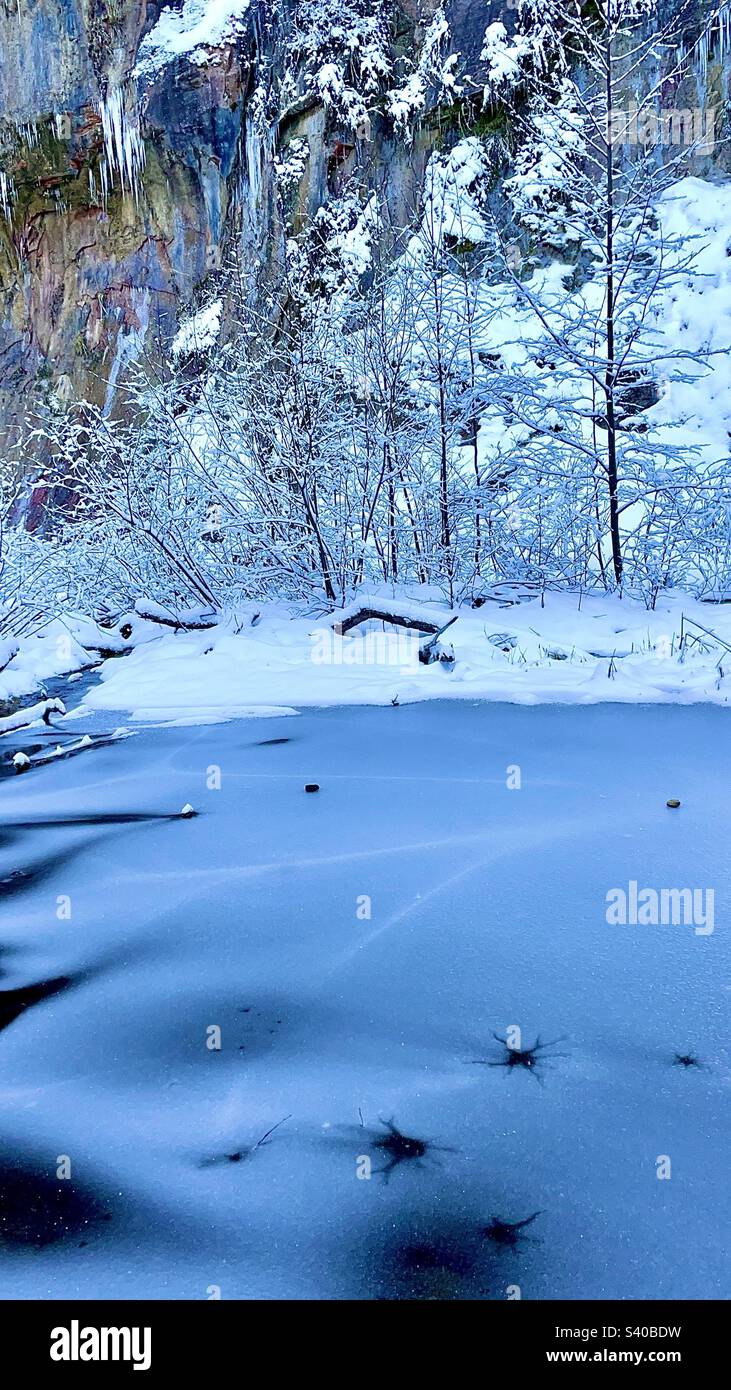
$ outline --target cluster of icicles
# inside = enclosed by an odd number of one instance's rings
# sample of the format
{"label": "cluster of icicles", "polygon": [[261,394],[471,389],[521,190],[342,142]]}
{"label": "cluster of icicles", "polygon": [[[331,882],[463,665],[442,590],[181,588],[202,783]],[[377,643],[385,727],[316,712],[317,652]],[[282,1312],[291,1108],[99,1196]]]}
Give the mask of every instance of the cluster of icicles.
{"label": "cluster of icicles", "polygon": [[[136,198],[145,162],[145,148],[137,120],[130,117],[123,90],[118,88],[100,102],[100,107],[105,153],[99,168],[102,201],[106,200],[111,180],[116,172],[119,176],[123,192],[132,193]],[[90,183],[94,177],[90,172]]]}
{"label": "cluster of icicles", "polygon": [[[9,222],[12,215],[12,207],[15,196],[15,189],[12,177],[7,171],[0,168],[0,211]],[[39,134],[36,124],[32,122],[25,122],[14,127],[15,131],[27,148],[33,148],[39,144]]]}
{"label": "cluster of icicles", "polygon": [[697,74],[701,82],[705,84],[709,62],[711,60],[721,63],[731,48],[731,0],[724,0],[710,19],[697,43],[687,46],[681,45],[678,56],[680,63],[692,55]]}
{"label": "cluster of icicles", "polygon": [[[92,200],[105,204],[110,190],[118,177],[122,192],[137,197],[145,160],[145,148],[137,120],[130,114],[124,92],[120,87],[109,94],[99,104],[98,108],[102,126],[104,153],[99,163],[97,175],[89,168],[89,187]],[[0,212],[7,220],[11,220],[15,189],[11,174],[0,167]],[[31,149],[40,144],[40,123],[29,122],[18,126],[15,132],[26,148]],[[68,135],[68,116],[62,112],[53,115],[53,127],[57,138],[62,139]]]}

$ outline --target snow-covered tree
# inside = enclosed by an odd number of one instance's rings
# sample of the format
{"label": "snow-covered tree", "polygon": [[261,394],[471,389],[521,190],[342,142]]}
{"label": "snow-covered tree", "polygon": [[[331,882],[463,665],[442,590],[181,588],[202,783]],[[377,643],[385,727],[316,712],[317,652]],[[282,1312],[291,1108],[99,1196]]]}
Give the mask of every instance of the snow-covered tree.
{"label": "snow-covered tree", "polygon": [[663,23],[656,0],[602,0],[590,7],[568,0],[560,7],[565,50],[572,69],[549,70],[533,85],[527,108],[514,111],[522,142],[514,172],[504,186],[516,220],[510,234],[501,234],[502,249],[517,234],[530,254],[547,247],[563,256],[564,266],[542,264],[534,253],[532,274],[520,273],[504,258],[532,348],[524,365],[524,379],[531,374],[531,394],[522,398],[520,414],[529,436],[528,446],[544,475],[553,472],[557,458],[572,458],[595,482],[597,554],[602,566],[606,510],[611,569],[618,585],[623,577],[622,515],[642,526],[645,513],[635,507],[678,485],[678,468],[688,461],[689,449],[671,441],[644,413],[657,396],[652,377],[662,353],[665,373],[681,376],[704,360],[703,347],[662,349],[656,320],[665,296],[685,282],[696,248],[667,233],[659,212],[660,200],[680,177],[698,144],[694,139],[662,151],[637,136],[638,131],[661,128],[660,103],[690,57],[682,42],[687,6]]}

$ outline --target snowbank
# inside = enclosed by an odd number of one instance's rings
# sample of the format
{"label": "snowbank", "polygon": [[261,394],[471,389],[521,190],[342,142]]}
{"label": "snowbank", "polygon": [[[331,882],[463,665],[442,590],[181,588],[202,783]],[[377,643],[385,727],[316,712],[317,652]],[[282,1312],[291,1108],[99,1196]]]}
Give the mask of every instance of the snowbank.
{"label": "snowbank", "polygon": [[41,701],[31,706],[4,717],[0,717],[0,736],[15,731],[26,728],[38,722],[48,723],[50,715],[54,714],[65,715],[66,710],[62,701],[54,698]]}
{"label": "snowbank", "polygon": [[[137,720],[167,719],[208,722],[254,713],[273,714],[290,707],[404,703],[432,699],[479,699],[525,703],[678,702],[705,701],[725,705],[731,696],[731,605],[707,605],[680,594],[666,596],[653,613],[629,599],[561,593],[538,596],[518,587],[506,586],[478,609],[464,608],[447,634],[455,663],[418,664],[419,633],[372,622],[341,637],[333,628],[333,614],[321,618],[293,617],[280,608],[264,609],[258,622],[235,631],[226,622],[205,632],[150,632],[151,624],[140,625],[130,641],[139,643],[127,657],[103,664],[100,683],[88,691],[81,708],[124,710]],[[419,600],[412,607],[442,625],[451,613],[445,602]],[[397,607],[404,608],[406,597],[400,594]]]}
{"label": "snowbank", "polygon": [[3,639],[0,643],[2,658],[0,664],[0,703],[13,701],[40,688],[45,681],[81,670],[97,662],[99,644],[106,650],[118,647],[120,652],[125,648],[123,642],[100,630],[92,620],[74,615],[50,622],[40,632],[20,640]]}

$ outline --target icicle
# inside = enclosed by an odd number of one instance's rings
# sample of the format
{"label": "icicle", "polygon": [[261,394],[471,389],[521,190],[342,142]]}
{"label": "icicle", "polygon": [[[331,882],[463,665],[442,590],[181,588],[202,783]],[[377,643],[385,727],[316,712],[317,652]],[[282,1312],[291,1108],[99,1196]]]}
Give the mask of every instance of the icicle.
{"label": "icicle", "polygon": [[247,122],[245,141],[246,163],[248,187],[251,207],[255,209],[258,205],[260,200],[262,176],[262,167],[261,134],[251,123]]}
{"label": "icicle", "polygon": [[104,157],[100,162],[99,169],[101,189],[101,198],[102,204],[105,208],[108,198],[109,184],[109,169],[107,160]]}
{"label": "icicle", "polygon": [[[714,21],[705,28],[696,49],[696,63],[701,83],[705,86],[709,61],[712,54],[715,60],[722,63],[726,54],[731,47],[731,3],[726,2],[721,5]],[[679,57],[682,63],[693,49],[688,49],[683,43],[679,50]]]}
{"label": "icicle", "polygon": [[11,178],[4,171],[0,170],[0,208],[9,222],[11,218],[11,204],[14,190]]}
{"label": "icicle", "polygon": [[[109,374],[103,413],[106,418],[109,414],[113,404],[120,374],[137,358],[142,351],[149,322],[150,292],[147,287],[132,287],[129,320],[131,326],[125,327],[122,321],[118,332],[114,357]],[[123,320],[121,310],[119,316]]]}
{"label": "icicle", "polygon": [[140,179],[145,162],[145,149],[138,125],[131,118],[126,108],[123,90],[118,88],[100,102],[100,112],[104,137],[106,173],[103,177],[103,182],[116,169],[119,174],[123,192],[131,192],[137,197]]}
{"label": "icicle", "polygon": [[268,142],[268,129],[266,117],[266,92],[263,84],[259,83],[249,100],[245,114],[245,166],[249,208],[253,218],[261,200],[263,172],[263,160]]}

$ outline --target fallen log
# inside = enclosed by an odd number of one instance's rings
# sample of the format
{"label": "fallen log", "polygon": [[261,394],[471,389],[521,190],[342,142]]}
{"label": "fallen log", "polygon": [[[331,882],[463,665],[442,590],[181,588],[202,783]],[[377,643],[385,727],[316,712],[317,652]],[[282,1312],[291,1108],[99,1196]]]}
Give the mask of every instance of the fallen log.
{"label": "fallen log", "polygon": [[337,635],[343,636],[363,622],[370,620],[380,620],[396,626],[412,628],[425,634],[436,636],[454,621],[456,617],[440,628],[439,623],[425,613],[423,609],[411,608],[407,605],[392,604],[374,600],[366,604],[355,606],[351,609],[334,616],[333,627]]}
{"label": "fallen log", "polygon": [[138,600],[135,604],[134,610],[136,617],[176,630],[204,630],[217,626],[220,616],[215,612],[194,609],[174,610],[150,601]]}
{"label": "fallen log", "polygon": [[25,709],[19,710],[13,714],[0,718],[0,735],[15,731],[27,727],[41,719],[45,724],[49,724],[51,714],[56,713],[63,715],[67,712],[61,699],[53,699],[47,699]]}

